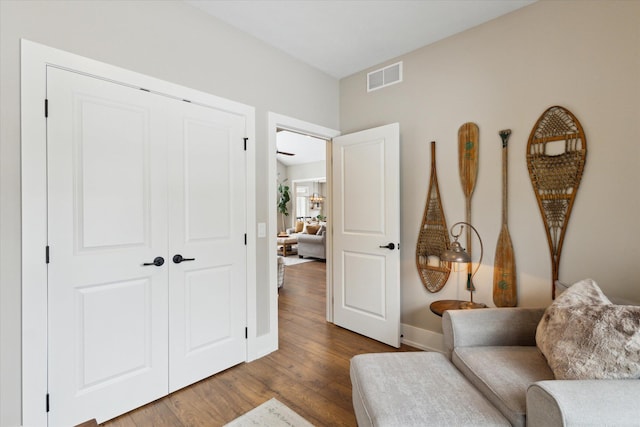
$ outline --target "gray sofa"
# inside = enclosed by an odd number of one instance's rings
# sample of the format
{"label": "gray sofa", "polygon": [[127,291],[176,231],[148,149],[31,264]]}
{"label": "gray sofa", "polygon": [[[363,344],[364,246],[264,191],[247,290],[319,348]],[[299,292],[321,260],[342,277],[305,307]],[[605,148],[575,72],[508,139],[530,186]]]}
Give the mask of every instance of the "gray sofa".
{"label": "gray sofa", "polygon": [[297,249],[299,258],[308,257],[312,257],[322,259],[326,259],[326,236],[325,238],[326,231],[322,231],[320,235],[300,233],[297,234]]}
{"label": "gray sofa", "polygon": [[640,380],[556,380],[543,355],[536,346],[536,330],[545,309],[509,308],[490,309],[446,311],[442,317],[446,354],[426,352],[368,354],[356,356],[351,360],[351,376],[353,388],[353,403],[359,426],[477,425],[552,426],[619,425],[640,426]]}

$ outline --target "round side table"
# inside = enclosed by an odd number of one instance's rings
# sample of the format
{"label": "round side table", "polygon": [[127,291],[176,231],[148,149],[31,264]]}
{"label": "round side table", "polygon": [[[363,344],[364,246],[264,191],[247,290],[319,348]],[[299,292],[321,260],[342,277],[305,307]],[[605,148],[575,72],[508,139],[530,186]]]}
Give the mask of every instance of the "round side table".
{"label": "round side table", "polygon": [[474,303],[470,306],[470,301],[452,300],[441,300],[439,301],[434,301],[430,306],[430,310],[435,314],[441,317],[446,310],[471,309],[486,308],[486,304],[480,303]]}

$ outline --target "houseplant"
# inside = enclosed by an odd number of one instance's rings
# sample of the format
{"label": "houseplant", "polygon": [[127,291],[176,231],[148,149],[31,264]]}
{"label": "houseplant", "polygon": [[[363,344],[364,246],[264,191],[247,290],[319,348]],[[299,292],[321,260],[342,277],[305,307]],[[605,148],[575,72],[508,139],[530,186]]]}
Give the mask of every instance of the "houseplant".
{"label": "houseplant", "polygon": [[283,181],[283,183],[279,183],[278,188],[278,211],[282,216],[282,230],[280,234],[286,234],[285,217],[289,215],[288,208],[288,203],[290,200],[289,186],[285,185]]}

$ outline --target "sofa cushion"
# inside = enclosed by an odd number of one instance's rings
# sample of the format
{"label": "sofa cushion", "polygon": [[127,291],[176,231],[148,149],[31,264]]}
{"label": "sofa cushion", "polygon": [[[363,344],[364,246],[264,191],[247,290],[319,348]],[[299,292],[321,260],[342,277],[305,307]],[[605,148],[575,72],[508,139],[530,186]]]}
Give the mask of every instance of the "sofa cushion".
{"label": "sofa cushion", "polygon": [[304,228],[305,223],[302,221],[297,221],[295,227],[295,232],[298,233],[302,232]]}
{"label": "sofa cushion", "polygon": [[477,347],[456,347],[452,354],[452,360],[455,365],[514,426],[524,426],[526,419],[526,392],[529,385],[537,381],[553,379],[553,373],[549,368],[544,357],[536,346],[481,346]]}
{"label": "sofa cushion", "polygon": [[536,341],[538,346],[547,359],[556,379],[627,379],[640,378],[640,306],[615,305],[610,302],[593,280],[587,279],[573,285],[560,295],[546,310],[537,328]]}
{"label": "sofa cushion", "polygon": [[434,352],[400,352],[396,353],[363,354],[351,358],[350,372],[352,384],[353,403],[359,427],[376,426],[466,426],[509,425],[508,421],[487,400],[480,392],[469,383],[444,355]]}

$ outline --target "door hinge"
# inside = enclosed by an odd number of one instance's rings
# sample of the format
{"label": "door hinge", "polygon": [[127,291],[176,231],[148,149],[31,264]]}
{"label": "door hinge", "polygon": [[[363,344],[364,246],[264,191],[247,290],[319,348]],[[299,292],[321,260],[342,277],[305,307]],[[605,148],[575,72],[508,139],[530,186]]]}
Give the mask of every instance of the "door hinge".
{"label": "door hinge", "polygon": [[248,339],[248,327],[245,327],[245,339]]}
{"label": "door hinge", "polygon": [[244,244],[247,245],[247,235],[245,232],[244,237]]}
{"label": "door hinge", "polygon": [[47,392],[46,397],[46,411],[47,413],[50,412],[50,396]]}
{"label": "door hinge", "polygon": [[45,249],[45,261],[47,265],[50,261],[50,247],[47,245]]}
{"label": "door hinge", "polygon": [[244,142],[244,151],[247,151],[247,144],[248,138],[244,137],[246,138],[243,138]]}
{"label": "door hinge", "polygon": [[44,102],[44,113],[46,119],[48,116],[48,99],[45,99]]}

